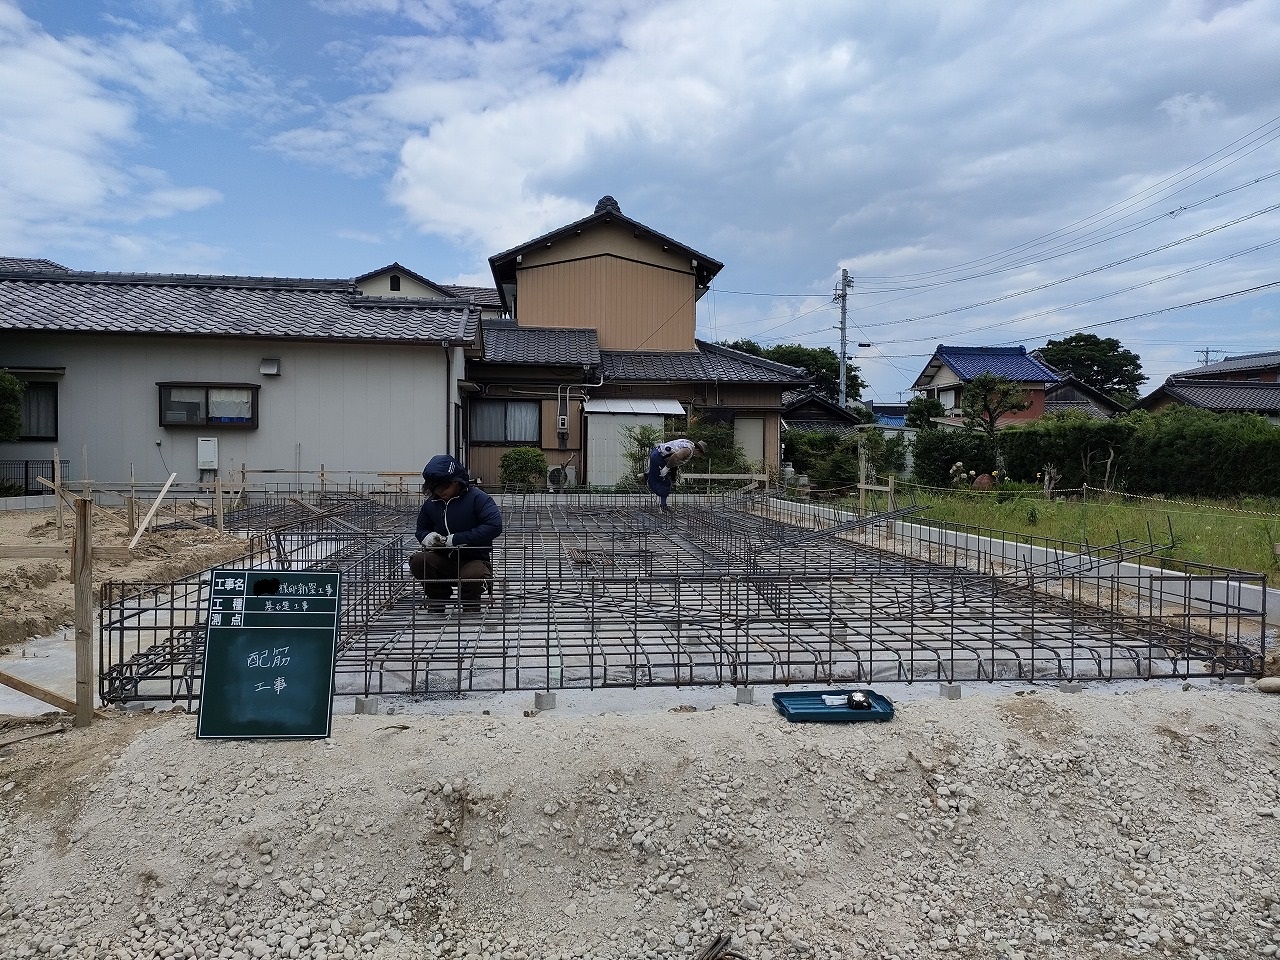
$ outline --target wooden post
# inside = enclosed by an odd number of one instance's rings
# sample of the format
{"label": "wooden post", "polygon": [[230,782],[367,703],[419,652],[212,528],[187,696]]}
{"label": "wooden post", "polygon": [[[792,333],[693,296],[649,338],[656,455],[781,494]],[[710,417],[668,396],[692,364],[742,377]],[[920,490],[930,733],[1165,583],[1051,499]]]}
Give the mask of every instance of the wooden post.
{"label": "wooden post", "polygon": [[93,611],[92,600],[92,500],[83,498],[76,502],[76,529],[73,544],[72,567],[74,586],[76,665],[76,698],[75,727],[88,727],[94,713],[94,680],[92,634]]}
{"label": "wooden post", "polygon": [[214,506],[217,529],[220,535],[225,535],[224,514],[223,489],[221,483],[220,477],[215,477],[214,486]]}
{"label": "wooden post", "polygon": [[130,465],[130,493],[128,499],[128,532],[131,537],[136,533],[137,525],[136,493],[134,467],[132,463]]}
{"label": "wooden post", "polygon": [[858,478],[859,496],[858,512],[860,517],[865,517],[867,513],[867,472],[866,461],[861,436],[859,436],[857,449],[858,459]]}
{"label": "wooden post", "polygon": [[88,464],[88,459],[87,444],[82,446],[82,488],[81,496],[92,500],[92,488]]}
{"label": "wooden post", "polygon": [[890,472],[888,482],[888,511],[893,512],[896,508],[895,485],[896,475]]}
{"label": "wooden post", "polygon": [[59,449],[55,446],[53,454],[53,480],[56,502],[57,540],[64,540],[64,516],[62,502],[61,488],[62,482]]}
{"label": "wooden post", "polygon": [[137,545],[138,541],[147,528],[157,510],[160,506],[170,486],[176,478],[176,473],[171,473],[162,490],[128,545],[130,550],[134,549]]}

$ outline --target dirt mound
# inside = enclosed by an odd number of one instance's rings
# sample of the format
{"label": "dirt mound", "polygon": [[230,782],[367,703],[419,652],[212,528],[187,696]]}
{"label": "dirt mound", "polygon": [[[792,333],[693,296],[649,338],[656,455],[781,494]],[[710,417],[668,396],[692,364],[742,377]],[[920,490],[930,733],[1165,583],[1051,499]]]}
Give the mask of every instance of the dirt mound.
{"label": "dirt mound", "polygon": [[938,957],[1243,956],[1275,951],[1280,910],[1276,855],[1280,729],[1272,700],[1253,692],[1150,690],[1134,695],[1041,693],[905,703],[889,724],[789,724],[768,706],[727,706],[708,711],[592,716],[339,716],[329,741],[197,741],[190,716],[132,717],[15,745],[0,775],[0,956],[446,957],[458,960],[693,957],[723,936],[748,960]]}
{"label": "dirt mound", "polygon": [[[0,647],[34,637],[47,636],[74,622],[74,593],[70,560],[0,559]],[[94,560],[93,571],[94,603],[103,581],[149,582],[175,580],[244,554],[246,542],[236,538],[219,536],[216,531],[185,528],[153,531],[141,537],[131,561]],[[17,546],[70,544],[75,520],[64,515],[63,539],[59,541],[56,515],[53,510],[0,512],[0,546]],[[93,538],[95,546],[127,546],[132,537],[125,527],[111,521],[100,511],[95,511]]]}

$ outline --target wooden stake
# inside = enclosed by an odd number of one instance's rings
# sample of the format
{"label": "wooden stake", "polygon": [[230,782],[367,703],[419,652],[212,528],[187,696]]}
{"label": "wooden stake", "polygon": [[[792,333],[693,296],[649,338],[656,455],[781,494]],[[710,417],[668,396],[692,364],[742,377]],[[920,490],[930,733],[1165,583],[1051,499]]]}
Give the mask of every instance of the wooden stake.
{"label": "wooden stake", "polygon": [[136,496],[134,466],[131,462],[130,467],[130,493],[128,499],[128,532],[131,536],[136,533],[137,524]]}
{"label": "wooden stake", "polygon": [[214,490],[214,495],[215,513],[217,529],[220,535],[225,535],[224,514],[223,489],[221,483],[220,477],[215,477]]}
{"label": "wooden stake", "polygon": [[[54,692],[6,672],[0,672],[0,684],[9,687],[43,702],[69,713],[75,713],[77,709],[77,703]],[[100,718],[110,716],[100,709],[93,713]]]}
{"label": "wooden stake", "polygon": [[62,482],[60,457],[58,448],[55,446],[53,453],[53,480],[54,490],[57,495],[56,502],[57,539],[64,540],[64,519],[61,490]]}
{"label": "wooden stake", "polygon": [[176,473],[171,473],[160,493],[152,505],[139,528],[128,545],[131,550],[136,547],[138,541],[147,528],[152,518],[160,506],[169,488],[176,478]]}
{"label": "wooden stake", "polygon": [[76,532],[73,544],[72,568],[74,584],[76,667],[75,727],[86,727],[90,725],[94,711],[94,679],[92,633],[93,612],[92,599],[92,500],[82,499],[76,502]]}

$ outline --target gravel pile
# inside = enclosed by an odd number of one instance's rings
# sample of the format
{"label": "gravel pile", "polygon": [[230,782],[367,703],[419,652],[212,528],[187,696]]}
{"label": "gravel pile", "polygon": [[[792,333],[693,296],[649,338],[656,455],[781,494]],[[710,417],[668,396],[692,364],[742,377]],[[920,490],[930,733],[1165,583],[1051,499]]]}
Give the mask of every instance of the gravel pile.
{"label": "gravel pile", "polygon": [[769,705],[603,716],[339,716],[329,741],[197,741],[192,716],[172,715],[105,721],[63,737],[24,741],[0,759],[0,959],[36,957],[425,958],[528,960],[695,957],[727,934],[730,950],[750,960],[938,957],[1017,958],[1271,956],[1280,946],[1278,701],[1254,691],[1147,689],[1132,695],[1048,693],[910,702],[887,724],[788,724]]}

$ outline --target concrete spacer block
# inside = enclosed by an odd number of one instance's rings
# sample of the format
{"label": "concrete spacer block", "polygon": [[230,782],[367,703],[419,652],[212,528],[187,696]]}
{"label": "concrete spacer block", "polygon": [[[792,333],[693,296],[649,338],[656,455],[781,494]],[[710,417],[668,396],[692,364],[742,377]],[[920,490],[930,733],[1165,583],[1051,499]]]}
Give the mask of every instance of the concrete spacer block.
{"label": "concrete spacer block", "polygon": [[944,683],[939,684],[939,694],[941,698],[952,700],[957,700],[961,699],[961,686],[957,683]]}
{"label": "concrete spacer block", "polygon": [[1064,680],[1059,682],[1058,687],[1059,691],[1066,693],[1078,693],[1084,691],[1084,684],[1079,681],[1074,681]]}
{"label": "concrete spacer block", "polygon": [[554,709],[556,705],[556,694],[552,691],[540,691],[534,693],[534,709],[540,711]]}
{"label": "concrete spacer block", "polygon": [[743,686],[735,687],[735,702],[739,704],[753,704],[755,701],[755,692],[754,688]]}
{"label": "concrete spacer block", "polygon": [[355,714],[379,714],[380,701],[378,697],[374,696],[364,697],[359,695],[355,699]]}

